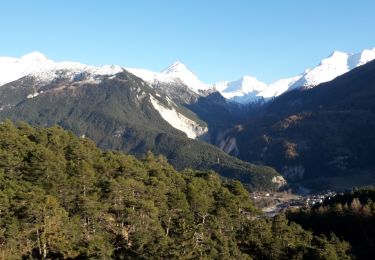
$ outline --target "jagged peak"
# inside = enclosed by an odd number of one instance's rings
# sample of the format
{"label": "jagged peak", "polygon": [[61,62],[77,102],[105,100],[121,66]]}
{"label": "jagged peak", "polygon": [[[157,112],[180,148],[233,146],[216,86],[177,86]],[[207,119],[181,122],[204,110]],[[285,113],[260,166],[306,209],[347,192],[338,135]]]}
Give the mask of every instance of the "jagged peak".
{"label": "jagged peak", "polygon": [[318,67],[322,65],[329,64],[346,64],[346,61],[351,54],[339,51],[334,51],[331,55],[321,61],[321,63],[316,67]]}
{"label": "jagged peak", "polygon": [[162,73],[166,74],[170,74],[177,73],[185,72],[187,71],[192,73],[187,67],[185,64],[180,61],[175,61],[174,63],[162,71]]}

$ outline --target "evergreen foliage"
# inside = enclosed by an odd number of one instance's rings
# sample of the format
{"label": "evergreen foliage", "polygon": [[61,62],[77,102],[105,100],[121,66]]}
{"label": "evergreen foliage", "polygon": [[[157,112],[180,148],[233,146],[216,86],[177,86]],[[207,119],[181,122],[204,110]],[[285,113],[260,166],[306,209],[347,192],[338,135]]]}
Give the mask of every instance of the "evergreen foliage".
{"label": "evergreen foliage", "polygon": [[5,259],[189,259],[299,259],[306,258],[329,259],[347,259],[348,244],[332,236],[328,239],[314,236],[294,223],[290,224],[283,214],[273,219],[264,219],[251,203],[247,190],[237,181],[223,182],[219,176],[212,171],[185,170],[179,173],[167,162],[166,158],[147,153],[142,160],[118,152],[100,151],[90,139],[77,137],[59,127],[43,128],[34,128],[24,123],[15,126],[9,121],[0,123],[0,258]]}

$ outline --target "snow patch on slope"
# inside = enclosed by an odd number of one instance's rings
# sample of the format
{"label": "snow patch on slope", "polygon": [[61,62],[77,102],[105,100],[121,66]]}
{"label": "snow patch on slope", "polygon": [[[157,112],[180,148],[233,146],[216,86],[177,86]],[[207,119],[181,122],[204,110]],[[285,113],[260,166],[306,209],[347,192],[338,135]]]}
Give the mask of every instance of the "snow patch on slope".
{"label": "snow patch on slope", "polygon": [[44,93],[44,91],[39,91],[41,92],[36,92],[28,95],[27,98],[27,99],[31,99],[35,97],[39,96],[39,95]]}
{"label": "snow patch on slope", "polygon": [[204,134],[208,131],[207,127],[204,127],[200,125],[196,122],[190,119],[179,113],[173,108],[168,108],[163,105],[155,98],[151,96],[150,100],[153,106],[160,114],[162,118],[166,121],[173,127],[185,133],[189,138],[194,139]]}

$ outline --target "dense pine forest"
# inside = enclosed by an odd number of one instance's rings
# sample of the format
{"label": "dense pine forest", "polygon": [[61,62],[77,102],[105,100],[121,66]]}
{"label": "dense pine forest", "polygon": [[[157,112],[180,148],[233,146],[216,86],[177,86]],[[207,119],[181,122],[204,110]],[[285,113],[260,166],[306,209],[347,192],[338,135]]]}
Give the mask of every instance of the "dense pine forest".
{"label": "dense pine forest", "polygon": [[123,153],[99,150],[90,139],[77,137],[59,127],[43,128],[34,128],[24,123],[15,124],[5,120],[0,127],[0,259],[7,259],[281,259],[350,259],[350,245],[333,235],[317,236],[290,221],[283,215],[270,219],[263,217],[253,205],[245,188],[237,181],[224,181],[213,171],[184,170],[178,173],[163,157],[147,153],[141,161]]}

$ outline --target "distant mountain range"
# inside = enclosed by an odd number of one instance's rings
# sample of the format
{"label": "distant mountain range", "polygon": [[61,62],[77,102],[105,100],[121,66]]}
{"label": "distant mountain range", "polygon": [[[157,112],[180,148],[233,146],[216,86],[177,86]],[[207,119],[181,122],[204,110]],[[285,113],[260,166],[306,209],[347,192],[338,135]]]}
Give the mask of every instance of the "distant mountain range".
{"label": "distant mountain range", "polygon": [[335,51],[327,58],[323,59],[318,65],[313,68],[309,68],[299,75],[284,79],[281,79],[269,84],[260,81],[252,76],[245,76],[240,79],[232,81],[226,81],[209,84],[204,83],[191,71],[182,62],[176,62],[161,72],[154,72],[146,69],[132,68],[128,67],[122,68],[116,65],[110,65],[99,67],[90,66],[75,62],[54,62],[46,57],[41,53],[35,52],[28,54],[20,58],[0,57],[0,86],[30,74],[37,74],[42,79],[49,79],[55,76],[50,74],[45,74],[45,71],[57,71],[66,70],[70,71],[72,75],[83,72],[95,75],[114,75],[124,69],[139,77],[153,86],[162,85],[185,85],[188,89],[197,94],[204,95],[217,91],[226,99],[243,104],[271,99],[287,91],[297,88],[310,88],[331,80],[355,68],[375,59],[375,48],[371,49],[366,49],[356,54]]}
{"label": "distant mountain range", "polygon": [[267,100],[271,99],[293,89],[300,88],[310,88],[318,85],[322,83],[330,81],[339,76],[347,72],[372,60],[375,59],[375,47],[371,50],[364,50],[360,53],[352,54],[335,51],[327,58],[322,60],[319,65],[311,69],[307,69],[302,73],[300,75],[284,79],[282,79],[268,85],[259,81],[255,78],[250,76],[246,76],[237,81],[216,83],[214,86],[223,96],[231,100],[241,103],[245,103],[257,101],[262,99]]}
{"label": "distant mountain range", "polygon": [[225,177],[239,179],[251,188],[262,189],[276,188],[285,185],[284,176],[291,185],[320,189],[351,186],[347,182],[357,176],[358,183],[370,183],[375,180],[371,172],[375,167],[370,156],[375,149],[374,103],[375,63],[370,61],[375,58],[375,48],[355,54],[335,52],[315,67],[295,77],[280,80],[268,85],[248,75],[239,80],[210,84],[205,84],[181,62],[177,62],[161,72],[110,65],[97,67],[74,62],[54,62],[38,52],[31,53],[20,58],[0,57],[0,120],[7,118],[26,121],[34,125],[47,126],[58,124],[79,136],[92,138],[102,148],[120,150],[140,156],[150,150],[157,154],[164,154],[177,169],[190,168],[215,170]]}
{"label": "distant mountain range", "polygon": [[290,182],[314,189],[348,189],[354,186],[375,184],[375,164],[373,158],[375,147],[375,61],[371,61],[340,76],[329,82],[323,83],[313,88],[307,89],[296,89],[285,93],[263,107],[261,111],[255,116],[250,117],[239,126],[227,132],[226,139],[236,140],[237,148],[237,155],[240,159],[273,166]]}
{"label": "distant mountain range", "polygon": [[375,48],[368,50],[366,49],[358,53],[353,54],[335,51],[327,58],[323,59],[316,67],[307,69],[299,75],[284,79],[280,79],[268,85],[252,76],[245,76],[240,79],[233,81],[225,81],[212,84],[206,84],[201,82],[194,73],[189,70],[185,65],[180,62],[175,63],[160,73],[142,69],[125,68],[129,71],[152,85],[177,82],[183,83],[196,93],[210,93],[215,91],[219,91],[223,97],[229,100],[243,104],[265,100],[268,100],[280,95],[285,92],[297,88],[310,88],[331,80],[355,68],[375,59]]}
{"label": "distant mountain range", "polygon": [[[40,53],[32,53],[19,59],[0,58],[2,82],[11,81],[0,86],[0,121],[8,118],[14,121],[25,121],[38,126],[49,126],[57,124],[73,132],[78,136],[91,138],[101,147],[106,149],[121,150],[141,157],[148,151],[165,155],[171,163],[178,169],[191,168],[216,171],[224,177],[238,179],[250,188],[274,189],[286,183],[272,167],[253,165],[231,156],[211,144],[193,139],[208,139],[208,125],[194,111],[205,111],[209,114],[214,112],[210,108],[222,109],[222,119],[226,112],[229,119],[233,105],[228,105],[224,100],[201,96],[192,91],[179,81],[167,87],[151,85],[118,66],[93,67],[78,63],[65,62],[57,63],[50,60]],[[187,105],[191,105],[195,108],[188,109]],[[188,100],[185,107],[181,104]]]}

